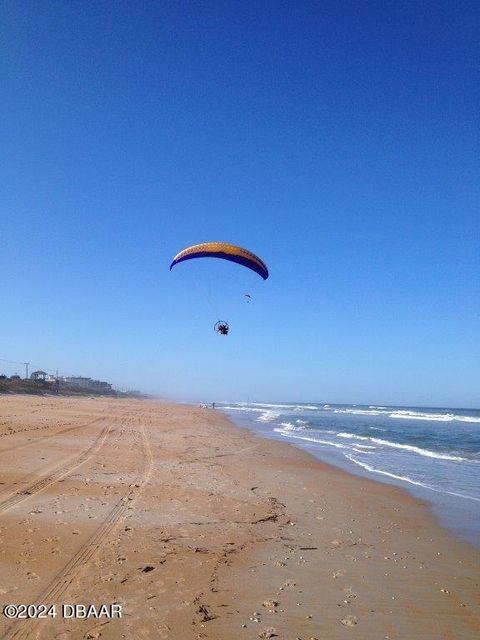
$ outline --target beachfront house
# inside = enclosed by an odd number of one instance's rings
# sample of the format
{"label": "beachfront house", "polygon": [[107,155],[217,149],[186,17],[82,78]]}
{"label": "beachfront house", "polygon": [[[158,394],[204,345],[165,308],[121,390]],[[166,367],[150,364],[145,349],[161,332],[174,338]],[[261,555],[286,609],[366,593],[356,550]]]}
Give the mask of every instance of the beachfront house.
{"label": "beachfront house", "polygon": [[47,380],[48,375],[45,371],[39,370],[32,373],[30,376],[30,379],[36,381],[43,381],[43,382]]}
{"label": "beachfront house", "polygon": [[76,387],[87,391],[90,390],[102,392],[111,391],[112,387],[110,383],[103,381],[95,380],[88,377],[76,376],[69,376],[61,379],[62,386],[72,387]]}

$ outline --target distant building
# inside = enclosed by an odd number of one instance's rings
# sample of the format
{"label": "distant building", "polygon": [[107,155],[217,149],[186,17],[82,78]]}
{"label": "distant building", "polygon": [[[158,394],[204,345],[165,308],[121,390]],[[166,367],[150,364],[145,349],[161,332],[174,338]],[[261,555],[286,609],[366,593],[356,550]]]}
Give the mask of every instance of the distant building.
{"label": "distant building", "polygon": [[90,386],[91,378],[84,377],[78,376],[69,376],[63,378],[64,383],[70,386],[75,386],[79,387],[86,388]]}
{"label": "distant building", "polygon": [[46,381],[48,377],[48,375],[45,371],[37,370],[39,371],[32,372],[31,376],[30,374],[30,379],[37,381]]}
{"label": "distant building", "polygon": [[76,387],[87,390],[98,391],[111,391],[112,386],[109,382],[95,380],[88,377],[76,376],[63,377],[60,382],[62,386]]}
{"label": "distant building", "polygon": [[109,383],[105,381],[92,380],[91,383],[91,387],[98,390],[106,391],[110,391],[112,388],[112,384]]}

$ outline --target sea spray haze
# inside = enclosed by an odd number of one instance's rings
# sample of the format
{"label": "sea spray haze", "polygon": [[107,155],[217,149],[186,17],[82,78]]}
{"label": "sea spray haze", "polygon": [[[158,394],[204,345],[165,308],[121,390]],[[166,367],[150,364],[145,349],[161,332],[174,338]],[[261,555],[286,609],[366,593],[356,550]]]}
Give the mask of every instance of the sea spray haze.
{"label": "sea spray haze", "polygon": [[421,498],[429,501],[438,517],[465,539],[480,545],[480,410],[347,405],[277,403],[221,403],[221,407],[238,423],[250,427],[266,436],[282,439],[302,447],[320,459],[361,475],[402,486]]}

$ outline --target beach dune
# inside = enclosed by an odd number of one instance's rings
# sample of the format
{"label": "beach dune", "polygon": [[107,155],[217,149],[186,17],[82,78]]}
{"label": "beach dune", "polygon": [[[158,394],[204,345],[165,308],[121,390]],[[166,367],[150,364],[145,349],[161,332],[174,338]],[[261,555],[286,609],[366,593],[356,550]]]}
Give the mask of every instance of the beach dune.
{"label": "beach dune", "polygon": [[[230,423],[221,412],[159,402],[124,399],[5,396],[0,398],[0,606],[32,604],[52,609],[43,619],[0,619],[0,637],[60,639],[121,638],[240,640],[275,637],[281,640],[342,639],[350,638],[454,640],[480,637],[480,563],[478,550],[459,541],[438,525],[426,506],[401,490],[344,473],[287,444],[261,438]],[[89,617],[65,617],[77,607],[78,616],[90,607]]]}

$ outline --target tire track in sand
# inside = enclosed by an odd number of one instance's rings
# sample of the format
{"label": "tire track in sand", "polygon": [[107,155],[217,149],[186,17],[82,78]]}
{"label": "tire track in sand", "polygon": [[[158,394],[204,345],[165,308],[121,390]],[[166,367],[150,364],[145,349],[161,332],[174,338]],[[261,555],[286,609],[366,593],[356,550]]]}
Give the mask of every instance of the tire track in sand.
{"label": "tire track in sand", "polygon": [[[41,435],[34,438],[25,443],[21,443],[7,448],[0,448],[0,455],[5,452],[16,450],[32,445],[41,441],[42,442],[55,437],[77,429],[90,427],[101,421],[105,420],[105,416],[100,416],[90,421],[74,426],[69,426],[54,433],[46,435]],[[6,434],[1,432],[0,437],[33,431],[51,428],[54,425],[45,425],[43,426],[37,427],[30,429],[19,430],[19,431]]]}
{"label": "tire track in sand", "polygon": [[[26,427],[19,428],[15,430],[4,432],[0,432],[0,438],[6,437],[14,435],[29,433],[29,432],[42,430],[52,428],[53,424],[44,424],[36,426]],[[93,419],[93,422],[100,420],[105,418],[105,415]],[[10,421],[6,420],[0,424],[2,426],[8,425]],[[31,414],[23,414],[26,416]],[[6,417],[11,417],[10,415]],[[89,422],[85,424],[90,424]]]}
{"label": "tire track in sand", "polygon": [[29,484],[25,484],[21,489],[17,490],[7,498],[0,502],[0,515],[15,506],[19,503],[31,497],[60,480],[97,453],[104,443],[114,424],[114,419],[110,419],[108,423],[103,428],[90,446],[85,449],[82,453],[68,460],[46,476],[36,481]]}
{"label": "tire track in sand", "polygon": [[[81,548],[77,552],[40,595],[35,602],[36,606],[46,603],[60,605],[60,598],[67,590],[83,568],[100,548],[134,500],[139,495],[150,478],[153,466],[153,457],[151,448],[143,424],[140,428],[143,468],[138,474],[134,482],[116,503],[100,526]],[[38,619],[28,619],[23,621],[18,620],[8,628],[4,636],[4,640],[27,640],[33,637],[40,638],[41,630],[34,636],[35,631],[42,621]]]}

